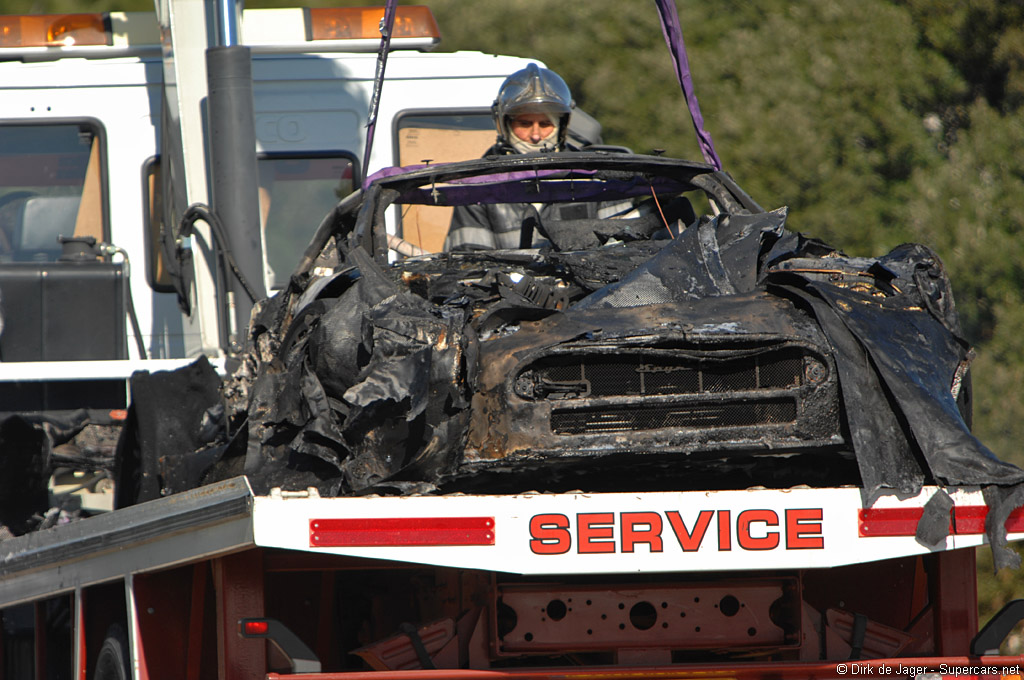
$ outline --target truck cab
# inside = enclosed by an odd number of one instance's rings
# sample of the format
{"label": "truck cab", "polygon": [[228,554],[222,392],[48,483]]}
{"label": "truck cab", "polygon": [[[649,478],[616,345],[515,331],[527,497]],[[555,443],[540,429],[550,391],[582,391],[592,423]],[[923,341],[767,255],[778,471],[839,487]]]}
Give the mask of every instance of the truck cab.
{"label": "truck cab", "polygon": [[[3,301],[3,331],[0,335],[0,413],[63,423],[53,444],[73,459],[108,460],[128,406],[127,379],[136,370],[174,369],[205,354],[220,372],[244,343],[244,322],[231,317],[235,301],[222,290],[228,269],[217,236],[199,228],[184,236],[174,229],[185,205],[209,203],[210,142],[208,95],[188,89],[204,79],[203,49],[202,3],[179,2],[152,12],[0,17],[0,295]],[[386,166],[478,157],[495,140],[489,105],[503,78],[528,64],[526,59],[472,53],[430,53],[441,38],[435,22],[425,7],[400,8],[368,166],[364,167],[366,131],[375,75],[381,8],[245,10],[240,17],[240,40],[251,52],[252,102],[262,274],[256,288],[270,295],[283,287],[320,220],[369,173]],[[447,221],[407,224],[405,239],[429,250],[440,250]],[[160,247],[164,233],[188,260],[175,267]],[[161,47],[160,14],[174,40]],[[168,186],[181,195],[165,201]],[[165,61],[190,70],[176,73]],[[401,233],[400,215],[391,227]]]}

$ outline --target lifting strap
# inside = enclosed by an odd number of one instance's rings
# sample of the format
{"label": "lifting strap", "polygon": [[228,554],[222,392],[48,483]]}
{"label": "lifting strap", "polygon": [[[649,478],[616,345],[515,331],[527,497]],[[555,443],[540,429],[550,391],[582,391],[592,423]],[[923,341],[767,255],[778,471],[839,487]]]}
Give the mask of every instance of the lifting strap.
{"label": "lifting strap", "polygon": [[702,153],[706,161],[717,170],[722,170],[722,164],[715,150],[711,135],[704,128],[704,123],[694,89],[677,11],[674,0],[655,0],[658,7],[664,37],[671,55],[678,81],[684,94]]}

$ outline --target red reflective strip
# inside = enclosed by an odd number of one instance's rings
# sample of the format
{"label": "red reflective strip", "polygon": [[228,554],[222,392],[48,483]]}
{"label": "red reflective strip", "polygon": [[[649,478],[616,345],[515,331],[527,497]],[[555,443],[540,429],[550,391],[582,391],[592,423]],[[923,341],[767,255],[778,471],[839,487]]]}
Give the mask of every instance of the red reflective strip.
{"label": "red reflective strip", "polygon": [[863,537],[884,536],[912,536],[916,534],[917,525],[923,513],[923,508],[872,508],[859,510],[859,535]]}
{"label": "red reflective strip", "polygon": [[447,518],[370,518],[348,519],[310,519],[310,547],[403,546],[433,546],[494,545],[495,537],[494,528],[495,522],[493,517],[451,517]]}
{"label": "red reflective strip", "polygon": [[[917,525],[923,513],[923,508],[875,508],[859,510],[859,535],[863,537],[884,536],[912,536],[916,534]],[[950,533],[959,535],[980,534],[985,531],[985,521],[989,508],[983,504],[975,506],[955,506],[951,518]],[[1016,508],[1009,516],[1005,525],[1008,532],[1013,533],[1024,532],[1024,508]]]}
{"label": "red reflective strip", "polygon": [[[963,506],[954,508],[954,517],[957,534],[984,533],[985,527],[985,521],[989,508],[985,506]],[[1012,533],[1024,532],[1024,508],[1017,508],[1010,513],[1005,525],[1007,532]]]}
{"label": "red reflective strip", "polygon": [[1017,508],[1010,513],[1005,525],[1008,532],[1015,533],[1024,532],[1024,508]]}
{"label": "red reflective strip", "polygon": [[987,506],[962,506],[960,507],[954,507],[953,512],[955,531],[958,534],[977,534],[984,533],[985,525],[985,520],[989,510]]}

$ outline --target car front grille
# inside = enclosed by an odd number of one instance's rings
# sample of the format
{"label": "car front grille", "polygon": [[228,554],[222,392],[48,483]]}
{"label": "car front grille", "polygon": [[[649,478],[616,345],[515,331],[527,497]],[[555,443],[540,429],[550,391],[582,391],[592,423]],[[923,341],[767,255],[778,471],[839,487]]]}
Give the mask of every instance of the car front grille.
{"label": "car front grille", "polygon": [[765,349],[646,349],[624,350],[613,353],[578,349],[539,358],[520,371],[513,385],[520,399],[551,404],[550,431],[562,435],[610,433],[673,428],[721,428],[788,424],[798,420],[800,391],[806,386],[824,381],[828,372],[824,361],[802,346],[784,345]]}
{"label": "car front grille", "polygon": [[794,399],[781,398],[734,403],[644,404],[636,406],[595,407],[578,409],[554,409],[551,415],[551,431],[557,434],[570,435],[638,431],[666,428],[712,428],[735,427],[790,423],[796,420],[796,403]]}
{"label": "car front grille", "polygon": [[547,400],[611,397],[713,394],[797,388],[809,381],[823,380],[824,366],[820,361],[806,358],[801,348],[787,347],[781,349],[728,359],[681,355],[668,352],[619,354],[615,355],[578,353],[554,355],[537,360],[521,371],[515,385],[516,392],[521,398]]}

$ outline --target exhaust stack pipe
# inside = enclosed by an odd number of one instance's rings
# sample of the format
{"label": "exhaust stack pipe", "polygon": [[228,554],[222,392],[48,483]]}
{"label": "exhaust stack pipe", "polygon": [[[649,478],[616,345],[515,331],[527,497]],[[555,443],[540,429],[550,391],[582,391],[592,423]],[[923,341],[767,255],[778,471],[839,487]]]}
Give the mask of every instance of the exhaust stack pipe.
{"label": "exhaust stack pipe", "polygon": [[[251,62],[250,48],[238,44],[238,28],[237,13],[232,0],[222,0],[219,6],[221,46],[208,48],[206,54],[208,89],[209,137],[211,156],[211,207],[223,224],[228,242],[219,246],[229,251],[257,298],[265,297],[263,243],[260,220]],[[253,301],[238,278],[226,268],[222,268],[229,283],[227,311],[228,349],[233,352],[242,351],[247,343],[247,332]]]}

